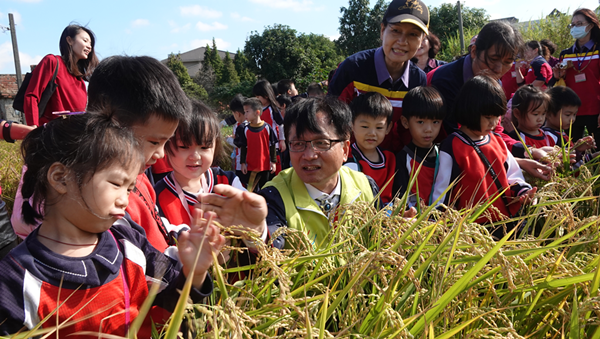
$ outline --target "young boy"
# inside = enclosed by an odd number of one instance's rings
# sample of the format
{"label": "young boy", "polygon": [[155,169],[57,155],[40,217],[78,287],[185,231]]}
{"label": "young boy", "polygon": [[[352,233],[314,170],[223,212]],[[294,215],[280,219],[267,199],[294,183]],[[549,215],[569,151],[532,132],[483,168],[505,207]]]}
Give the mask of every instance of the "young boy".
{"label": "young boy", "polygon": [[242,127],[236,130],[235,145],[240,148],[240,156],[241,170],[243,174],[249,174],[246,182],[242,181],[249,191],[258,191],[269,180],[270,174],[275,172],[277,159],[275,146],[277,142],[277,136],[269,124],[265,123],[260,117],[262,113],[262,105],[259,99],[255,98],[248,98],[243,103],[245,115],[248,125]]}
{"label": "young boy", "polygon": [[236,94],[229,104],[229,109],[233,112],[233,116],[236,122],[233,126],[233,136],[227,138],[227,142],[234,147],[232,155],[233,161],[233,167],[237,176],[243,182],[247,182],[246,174],[243,174],[241,170],[241,153],[240,148],[235,145],[234,140],[238,132],[236,131],[240,128],[244,128],[248,124],[245,117],[244,107],[243,104],[246,99],[242,94]]}
{"label": "young boy", "polygon": [[[438,168],[438,158],[439,152],[438,147],[433,144],[439,133],[445,116],[445,110],[442,97],[434,87],[417,87],[410,90],[405,97],[403,103],[403,114],[400,119],[402,125],[411,132],[412,141],[399,152],[396,157],[396,174],[393,185],[393,193],[401,198],[405,193],[410,188],[409,206],[413,207],[421,200],[428,205],[433,203],[430,198]],[[417,175],[414,185],[409,187],[411,179]]]}
{"label": "young boy", "polygon": [[[576,117],[578,110],[581,105],[581,101],[577,94],[570,88],[562,86],[551,87],[546,93],[550,96],[550,103],[547,111],[545,124],[542,129],[546,135],[554,140],[556,145],[562,146],[568,144],[573,145],[569,137],[568,132]],[[584,154],[585,150],[594,149],[596,145],[592,136],[586,136],[575,143],[580,146],[576,148],[576,161],[579,162],[581,160],[588,161],[599,155],[599,153],[589,154]]]}
{"label": "young boy", "polygon": [[389,151],[383,151],[378,147],[382,142],[390,131],[392,126],[393,107],[388,99],[378,92],[369,92],[354,99],[350,106],[352,111],[354,142],[351,146],[351,153],[345,165],[355,170],[360,171],[374,179],[381,190],[380,198],[383,204],[389,204],[393,198],[391,181],[393,177],[396,167],[396,160],[394,154]]}
{"label": "young boy", "polygon": [[[88,110],[93,111],[107,111],[106,108],[110,108],[110,118],[118,121],[124,127],[133,129],[143,151],[146,170],[164,156],[164,145],[174,133],[179,123],[187,124],[191,110],[189,100],[181,88],[174,74],[165,66],[156,59],[149,57],[112,56],[103,60],[95,70],[88,88]],[[129,197],[129,204],[126,210],[131,220],[144,228],[148,241],[157,249],[162,252],[175,243],[172,232],[178,231],[177,227],[171,226],[166,219],[161,219],[155,204],[156,200],[155,192],[146,173],[142,172],[137,178],[136,185]]]}

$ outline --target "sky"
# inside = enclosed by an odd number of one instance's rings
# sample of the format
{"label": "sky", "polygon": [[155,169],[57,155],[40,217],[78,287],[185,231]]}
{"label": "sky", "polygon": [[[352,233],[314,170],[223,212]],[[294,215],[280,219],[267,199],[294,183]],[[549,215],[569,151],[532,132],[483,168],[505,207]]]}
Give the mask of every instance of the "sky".
{"label": "sky", "polygon": [[[85,1],[59,0],[0,0],[0,28],[7,28],[9,24],[8,14],[12,13],[15,19],[17,39],[22,71],[26,73],[30,69],[29,65],[36,64],[47,54],[59,54],[58,41],[63,28],[73,22],[88,26],[96,35],[96,53],[100,59],[113,55],[147,55],[163,60],[171,53],[182,53],[205,45],[215,39],[218,49],[234,52],[243,48],[247,37],[255,31],[262,33],[266,26],[277,24],[287,25],[300,33],[322,34],[332,39],[339,37],[338,27],[341,7],[347,7],[349,0],[214,0],[210,1],[162,0],[120,0]],[[550,0],[466,0],[461,2],[463,6],[485,9],[492,19],[515,16],[521,21],[536,20],[548,14],[556,8],[563,12],[570,12],[579,7],[594,9],[598,6],[598,0],[576,0],[572,1]],[[2,29],[0,33],[0,74],[14,74],[15,70],[12,45],[10,32]],[[447,1],[441,0],[423,0],[427,5],[436,7]],[[377,1],[371,0],[371,7]]]}

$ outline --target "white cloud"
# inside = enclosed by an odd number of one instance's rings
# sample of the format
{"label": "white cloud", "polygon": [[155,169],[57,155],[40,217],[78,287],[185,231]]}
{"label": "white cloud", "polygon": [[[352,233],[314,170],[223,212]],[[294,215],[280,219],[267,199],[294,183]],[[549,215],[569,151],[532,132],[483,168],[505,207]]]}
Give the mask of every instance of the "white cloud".
{"label": "white cloud", "polygon": [[189,23],[186,24],[182,26],[178,26],[176,22],[172,21],[168,21],[169,24],[171,28],[171,32],[174,33],[178,33],[182,32],[182,33],[187,31],[191,28],[191,24]]}
{"label": "white cloud", "polygon": [[332,41],[336,40],[340,38],[340,34],[335,34],[337,35],[325,35],[326,37]]}
{"label": "white cloud", "polygon": [[150,25],[150,24],[149,20],[145,19],[137,19],[131,22],[131,25],[133,28],[137,28],[146,26]]}
{"label": "white cloud", "polygon": [[218,18],[222,16],[222,13],[219,11],[211,9],[197,5],[190,6],[184,6],[180,7],[180,12],[182,16],[198,16],[203,18],[212,19]]}
{"label": "white cloud", "polygon": [[231,18],[240,22],[255,22],[255,20],[249,17],[243,16],[236,12],[234,12],[230,14]]}
{"label": "white cloud", "polygon": [[309,11],[314,9],[314,5],[313,1],[309,0],[249,0],[253,3],[263,5],[271,8],[278,9],[289,9],[296,12],[301,11]]}
{"label": "white cloud", "polygon": [[[12,48],[12,43],[8,41],[0,45],[0,73],[15,74],[14,60]],[[39,63],[43,57],[39,55],[35,56],[31,56],[20,51],[19,56],[20,56],[21,70],[23,74],[31,71],[30,65],[34,65]]]}
{"label": "white cloud", "polygon": [[222,24],[218,22],[214,22],[211,24],[207,24],[199,21],[196,25],[197,29],[204,32],[208,31],[219,30],[223,30],[227,29],[227,25]]}
{"label": "white cloud", "polygon": [[15,23],[17,26],[21,24],[22,20],[21,14],[18,12],[9,10],[7,13],[1,12],[0,13],[0,18],[2,18],[2,22],[5,22],[7,26],[7,28],[9,23],[8,18],[8,13],[14,14],[13,15],[13,16]]}
{"label": "white cloud", "polygon": [[[208,45],[212,47],[212,39],[195,39],[190,42],[191,47],[193,48],[204,47]],[[226,50],[232,45],[228,42],[224,41],[224,40],[219,38],[215,38],[215,43],[217,47],[217,49],[222,50]]]}

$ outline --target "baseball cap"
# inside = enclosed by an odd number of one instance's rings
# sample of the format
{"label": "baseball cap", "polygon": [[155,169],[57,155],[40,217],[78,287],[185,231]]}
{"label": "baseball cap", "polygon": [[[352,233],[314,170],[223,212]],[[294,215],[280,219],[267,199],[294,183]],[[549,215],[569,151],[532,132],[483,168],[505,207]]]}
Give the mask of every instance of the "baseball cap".
{"label": "baseball cap", "polygon": [[411,23],[421,28],[427,35],[430,16],[428,8],[421,0],[393,0],[388,7],[384,15],[384,19],[389,23]]}

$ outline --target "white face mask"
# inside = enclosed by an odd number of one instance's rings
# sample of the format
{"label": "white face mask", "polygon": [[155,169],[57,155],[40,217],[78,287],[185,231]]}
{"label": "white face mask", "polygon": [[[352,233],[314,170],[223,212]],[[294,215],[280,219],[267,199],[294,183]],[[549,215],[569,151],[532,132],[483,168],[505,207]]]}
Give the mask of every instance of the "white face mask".
{"label": "white face mask", "polygon": [[574,39],[580,39],[586,36],[588,32],[586,32],[586,29],[588,25],[585,26],[573,27],[572,27],[570,31],[570,33]]}

